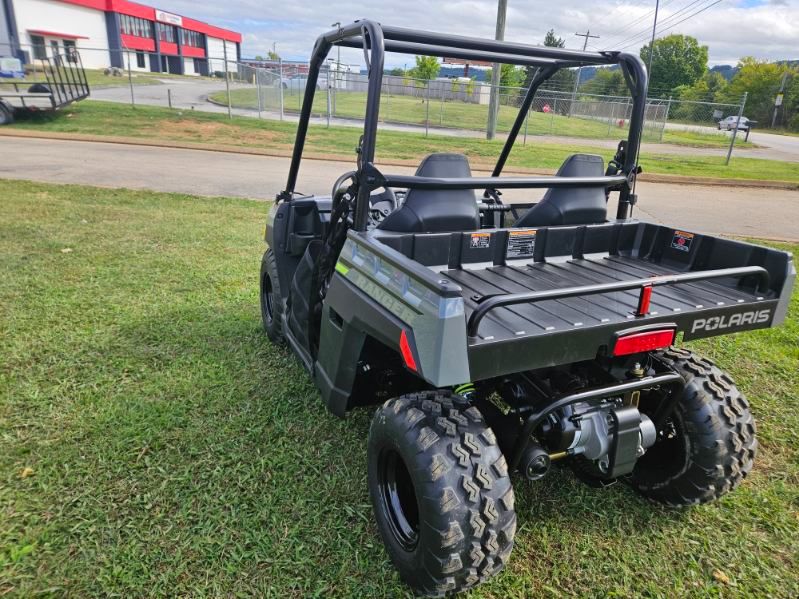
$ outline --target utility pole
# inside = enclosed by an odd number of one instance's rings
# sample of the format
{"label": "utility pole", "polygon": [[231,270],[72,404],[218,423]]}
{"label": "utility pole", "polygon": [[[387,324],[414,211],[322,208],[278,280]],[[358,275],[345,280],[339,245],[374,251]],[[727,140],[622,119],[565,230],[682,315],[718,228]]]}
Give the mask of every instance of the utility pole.
{"label": "utility pole", "polygon": [[[501,80],[501,64],[495,62],[492,69],[492,76],[489,105],[489,110],[486,137],[489,141],[495,137],[499,106],[499,88]],[[507,7],[507,0],[498,0],[498,7],[495,38],[498,42],[504,40]]]}
{"label": "utility pole", "polygon": [[[573,108],[576,98],[581,76],[581,65],[578,69],[569,110],[569,116],[573,115],[572,114]],[[601,37],[597,35],[591,35],[588,29],[585,34],[575,33],[575,36],[584,37],[583,51],[587,50],[588,39],[591,38],[598,39]]]}
{"label": "utility pole", "polygon": [[[333,112],[336,112],[337,89],[341,78],[340,70],[341,68],[341,46],[337,44],[337,60],[335,73],[332,79],[334,84],[333,105]],[[337,28],[340,32],[341,26],[341,22],[334,22],[331,26]],[[330,87],[331,81],[330,72],[328,72],[328,87]]]}
{"label": "utility pole", "polygon": [[656,0],[656,4],[654,18],[653,23],[652,36],[650,46],[650,50],[648,59],[647,68],[648,79],[651,83],[652,77],[652,62],[654,51],[654,44],[656,36],[656,31],[658,15],[659,7],[659,0]]}
{"label": "utility pole", "polygon": [[788,76],[788,70],[783,75],[781,82],[780,88],[775,98],[773,114],[772,119],[771,126],[772,130],[776,124],[777,115],[779,107],[782,105],[784,96],[784,91],[786,83]]}

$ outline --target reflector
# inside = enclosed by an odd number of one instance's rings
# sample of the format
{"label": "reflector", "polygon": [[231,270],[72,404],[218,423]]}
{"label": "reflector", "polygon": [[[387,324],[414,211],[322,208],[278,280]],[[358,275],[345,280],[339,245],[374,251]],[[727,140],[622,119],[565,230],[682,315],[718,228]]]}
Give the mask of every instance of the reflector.
{"label": "reflector", "polygon": [[406,331],[402,330],[400,338],[400,348],[402,357],[406,367],[415,372],[418,370],[410,345],[407,338]]}
{"label": "reflector", "polygon": [[667,347],[673,343],[675,335],[675,329],[660,330],[641,332],[619,337],[616,342],[612,354],[616,356],[626,355],[650,351]]}

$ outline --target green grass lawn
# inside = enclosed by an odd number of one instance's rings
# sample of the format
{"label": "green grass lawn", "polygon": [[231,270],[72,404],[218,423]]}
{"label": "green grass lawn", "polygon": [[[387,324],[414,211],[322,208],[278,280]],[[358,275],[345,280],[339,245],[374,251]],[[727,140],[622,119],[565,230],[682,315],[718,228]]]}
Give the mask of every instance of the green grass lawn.
{"label": "green grass lawn", "polygon": [[[39,115],[33,118],[17,120],[10,128],[97,135],[101,136],[114,135],[162,141],[173,141],[200,145],[211,144],[291,152],[296,134],[296,123],[241,117],[228,118],[220,114],[142,106],[135,107],[107,102],[83,101],[53,115]],[[777,180],[799,184],[799,166],[795,163],[746,158],[734,158],[730,166],[724,166],[724,156],[687,156],[644,152],[639,160],[645,172],[689,176],[753,180]],[[474,166],[492,168],[502,147],[503,141],[420,134],[382,130],[378,132],[377,159],[399,159],[420,160],[424,155],[437,151],[463,152],[469,156]],[[537,143],[533,137],[526,145],[517,142],[508,161],[510,167],[557,169],[566,157],[576,152],[600,153],[607,162],[613,151],[592,145],[587,141],[585,145]],[[308,152],[354,159],[354,151],[361,133],[358,128],[310,125],[306,146]]]}
{"label": "green grass lawn", "polygon": [[[365,441],[372,409],[358,409],[343,422],[327,413],[306,374],[287,351],[269,345],[260,328],[257,287],[266,204],[241,200],[2,181],[4,209],[0,215],[0,518],[0,596],[160,596],[391,597],[405,594],[377,536],[367,495]],[[752,474],[737,491],[715,504],[677,512],[647,503],[623,484],[595,491],[559,470],[536,485],[515,479],[519,527],[509,568],[470,597],[612,596],[795,597],[799,594],[799,412],[794,408],[799,391],[799,301],[795,295],[787,327],[691,344],[730,371],[748,396],[759,422],[760,452]]]}
{"label": "green grass lawn", "polygon": [[[489,106],[450,100],[431,99],[429,112],[424,97],[384,94],[381,98],[381,121],[423,125],[428,119],[430,126],[478,130],[485,130]],[[615,138],[627,135],[627,128],[620,128],[615,121],[599,120],[575,117],[571,118],[559,114],[533,111],[528,118],[528,135],[552,135],[592,139],[602,139]],[[723,134],[666,130],[661,141],[660,131],[645,129],[644,140],[697,147],[727,147],[730,139]],[[365,112],[366,94],[357,92],[339,92],[335,100],[333,115],[337,117],[362,119]],[[239,108],[258,109],[258,90],[253,88],[231,90],[231,104]],[[509,131],[518,113],[518,107],[501,104],[498,117],[497,130],[501,132]],[[272,87],[261,87],[261,107],[279,108],[279,90]],[[284,95],[284,110],[296,113],[300,111],[302,95],[295,90],[285,90]],[[314,99],[313,111],[316,116],[325,116],[327,112],[327,99],[326,90],[318,91]],[[226,90],[210,94],[210,98],[219,103],[227,104]],[[754,147],[753,143],[740,141],[741,147]]]}

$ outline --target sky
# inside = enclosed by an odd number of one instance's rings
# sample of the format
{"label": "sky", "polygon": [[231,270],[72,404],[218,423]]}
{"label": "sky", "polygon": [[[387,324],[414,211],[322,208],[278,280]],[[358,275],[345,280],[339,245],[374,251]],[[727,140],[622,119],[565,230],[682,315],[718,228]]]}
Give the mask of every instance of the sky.
{"label": "sky", "polygon": [[[306,0],[281,2],[272,0],[219,0],[200,2],[193,0],[141,0],[159,8],[233,29],[243,34],[242,57],[264,56],[274,43],[283,59],[306,60],[316,37],[337,21],[350,22],[360,18],[369,18],[387,24],[481,37],[494,38],[498,0]],[[661,0],[658,21],[664,34],[677,33],[692,35],[709,48],[710,65],[735,64],[743,55],[772,60],[799,59],[799,0],[719,0],[670,0]],[[550,27],[572,48],[582,47],[584,38],[573,35],[588,31],[601,38],[589,40],[589,49],[622,49],[637,52],[651,35],[654,0],[521,0],[508,0],[506,40],[540,44]],[[360,66],[364,60],[357,50],[342,49],[342,62]],[[414,63],[412,57],[389,55],[386,62],[388,68]]]}

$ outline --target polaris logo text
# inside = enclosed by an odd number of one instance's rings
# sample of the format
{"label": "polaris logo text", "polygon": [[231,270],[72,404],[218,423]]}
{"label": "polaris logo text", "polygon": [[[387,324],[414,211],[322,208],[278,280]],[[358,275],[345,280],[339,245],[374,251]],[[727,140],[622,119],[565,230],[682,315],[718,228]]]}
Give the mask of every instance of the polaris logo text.
{"label": "polaris logo text", "polygon": [[755,324],[762,324],[768,322],[771,314],[770,308],[765,310],[746,312],[736,314],[697,319],[693,323],[691,333],[701,330],[710,331],[721,329],[726,329],[739,326]]}

